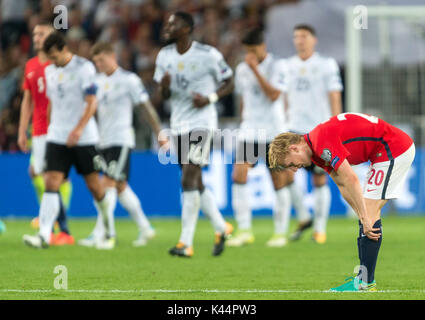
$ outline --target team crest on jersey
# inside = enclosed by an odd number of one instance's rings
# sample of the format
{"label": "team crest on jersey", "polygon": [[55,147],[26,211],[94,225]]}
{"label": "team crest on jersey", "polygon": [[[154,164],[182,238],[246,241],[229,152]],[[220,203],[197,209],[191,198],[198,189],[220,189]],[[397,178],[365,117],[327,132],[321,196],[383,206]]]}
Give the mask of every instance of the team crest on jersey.
{"label": "team crest on jersey", "polygon": [[178,70],[181,71],[184,69],[184,63],[183,62],[179,62],[177,66]]}
{"label": "team crest on jersey", "polygon": [[58,77],[58,81],[60,82],[63,81],[64,77],[64,74],[62,73],[60,73]]}
{"label": "team crest on jersey", "polygon": [[306,69],[304,67],[300,69],[300,74],[303,75],[306,73]]}
{"label": "team crest on jersey", "polygon": [[110,84],[109,83],[105,83],[104,88],[104,90],[109,90],[110,86]]}
{"label": "team crest on jersey", "polygon": [[332,158],[332,154],[330,150],[328,149],[324,149],[321,156],[320,157],[321,159],[325,161],[325,165],[328,166]]}
{"label": "team crest on jersey", "polygon": [[196,63],[192,63],[190,67],[191,71],[196,71],[197,67],[197,64]]}

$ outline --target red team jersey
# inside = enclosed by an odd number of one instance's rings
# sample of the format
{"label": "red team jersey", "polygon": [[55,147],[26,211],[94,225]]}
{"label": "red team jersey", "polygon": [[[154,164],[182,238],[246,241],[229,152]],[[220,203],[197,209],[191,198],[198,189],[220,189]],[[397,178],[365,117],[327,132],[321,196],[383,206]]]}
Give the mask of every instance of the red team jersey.
{"label": "red team jersey", "polygon": [[34,105],[32,120],[33,126],[33,136],[38,136],[47,134],[48,125],[47,118],[47,108],[49,100],[46,95],[46,91],[45,68],[51,63],[48,61],[42,65],[40,62],[38,56],[37,56],[27,61],[25,68],[24,76],[23,89],[30,91]]}
{"label": "red team jersey", "polygon": [[327,121],[317,126],[309,133],[303,136],[313,152],[312,160],[314,164],[318,165],[329,173],[333,170],[337,171],[339,167],[346,158],[350,165],[354,165],[370,161],[374,163],[390,161],[402,154],[413,144],[413,140],[405,133],[401,130],[376,117],[364,114],[348,113],[344,113],[337,116],[332,117]]}

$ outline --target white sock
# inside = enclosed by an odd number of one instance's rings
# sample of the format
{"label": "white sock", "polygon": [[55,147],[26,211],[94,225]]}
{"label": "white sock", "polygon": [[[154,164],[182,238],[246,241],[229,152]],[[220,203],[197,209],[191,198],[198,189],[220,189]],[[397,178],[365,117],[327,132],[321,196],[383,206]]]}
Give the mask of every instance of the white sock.
{"label": "white sock", "polygon": [[95,206],[98,211],[98,215],[100,214],[102,218],[105,229],[108,237],[115,237],[114,214],[116,203],[117,197],[117,193],[115,188],[107,188],[105,191],[105,195],[103,199],[99,201],[95,200]]}
{"label": "white sock", "polygon": [[275,230],[275,234],[286,234],[288,230],[290,217],[290,210],[291,206],[290,201],[291,199],[289,190],[286,186],[276,191],[276,204],[273,210],[273,217]]}
{"label": "white sock", "polygon": [[250,208],[249,199],[248,189],[246,184],[232,183],[232,205],[236,221],[238,225],[238,229],[243,230],[250,230],[252,226],[252,213]]}
{"label": "white sock", "polygon": [[102,216],[100,213],[100,209],[97,204],[96,201],[94,204],[98,213],[95,227],[91,233],[91,234],[96,240],[103,239],[105,236],[105,227]]}
{"label": "white sock", "polygon": [[107,199],[108,204],[108,208],[107,212],[108,214],[109,228],[109,234],[111,237],[115,237],[116,235],[115,225],[114,220],[114,214],[116,206],[117,200],[117,189],[114,187],[109,187],[105,189],[105,196]]}
{"label": "white sock", "polygon": [[322,186],[314,188],[314,196],[315,202],[314,215],[315,213],[314,222],[314,232],[326,233],[326,226],[329,214],[330,207],[331,201],[331,194],[329,186],[326,184]]}
{"label": "white sock", "polygon": [[183,191],[182,218],[182,229],[180,238],[180,242],[183,242],[187,246],[193,246],[193,240],[200,207],[200,194],[198,190],[194,190],[192,191]]}
{"label": "white sock", "polygon": [[126,187],[118,196],[119,203],[122,205],[125,210],[129,212],[130,215],[135,222],[140,231],[144,231],[152,228],[143,210],[139,199],[128,184]]}
{"label": "white sock", "polygon": [[43,193],[41,202],[40,207],[39,218],[40,228],[39,235],[43,238],[45,242],[50,243],[50,235],[52,231],[53,225],[59,213],[60,207],[60,198],[58,192],[47,192],[49,191]]}
{"label": "white sock", "polygon": [[226,226],[225,221],[221,213],[218,209],[213,195],[211,191],[206,187],[201,194],[201,209],[205,215],[209,218],[212,224],[215,231],[221,233],[225,231]]}
{"label": "white sock", "polygon": [[297,217],[299,222],[305,222],[311,219],[310,213],[309,213],[304,204],[302,195],[301,191],[298,187],[295,182],[286,187],[289,189],[292,204],[294,207],[296,211]]}

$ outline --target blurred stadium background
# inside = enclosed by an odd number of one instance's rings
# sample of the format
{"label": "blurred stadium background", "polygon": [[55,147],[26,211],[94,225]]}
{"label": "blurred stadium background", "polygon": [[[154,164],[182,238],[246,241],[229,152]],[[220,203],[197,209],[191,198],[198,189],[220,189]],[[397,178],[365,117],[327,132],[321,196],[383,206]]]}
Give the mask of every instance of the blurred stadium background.
{"label": "blurred stadium background", "polygon": [[[357,0],[86,0],[0,0],[0,216],[35,216],[38,211],[36,199],[27,171],[29,156],[18,151],[17,140],[23,70],[26,60],[34,55],[31,44],[31,30],[40,19],[54,20],[53,8],[57,5],[65,5],[68,11],[68,29],[64,30],[69,45],[74,53],[89,58],[89,47],[97,40],[107,41],[115,45],[121,66],[140,75],[161,118],[164,127],[168,127],[170,107],[161,101],[152,79],[156,56],[161,46],[161,32],[164,21],[168,14],[177,10],[190,12],[195,18],[195,39],[219,48],[232,69],[245,57],[239,39],[244,30],[257,26],[264,26],[269,51],[283,58],[295,54],[292,43],[292,28],[299,23],[308,23],[316,28],[319,41],[317,51],[333,57],[338,61],[344,82],[344,110],[375,114],[408,132],[416,141],[417,155],[402,197],[387,207],[387,211],[412,214],[425,213],[424,157],[425,131],[425,8],[423,0],[369,0],[360,2],[367,8],[367,28],[358,30],[353,27],[353,8],[361,3]],[[134,124],[137,138],[137,152],[133,153],[130,183],[138,194],[148,215],[180,215],[179,171],[176,165],[160,165],[155,154],[156,146],[149,127],[136,115]],[[211,187],[224,214],[232,214],[230,194],[231,166],[216,160],[205,172],[206,183]],[[263,163],[250,172],[249,182],[254,199],[253,208],[257,214],[270,214],[274,199],[272,187]],[[95,212],[91,199],[81,179],[73,173],[74,193],[70,211],[70,216],[94,216]],[[220,128],[238,128],[239,113],[234,96],[229,96],[219,101]],[[331,215],[346,214],[347,208],[332,182],[333,197]],[[311,186],[307,174],[303,172],[296,177],[304,191],[306,204],[312,206]],[[223,150],[213,150],[213,157],[231,157],[231,148],[225,145]],[[365,167],[359,167],[359,175],[364,175]],[[116,215],[125,214],[119,207]]]}

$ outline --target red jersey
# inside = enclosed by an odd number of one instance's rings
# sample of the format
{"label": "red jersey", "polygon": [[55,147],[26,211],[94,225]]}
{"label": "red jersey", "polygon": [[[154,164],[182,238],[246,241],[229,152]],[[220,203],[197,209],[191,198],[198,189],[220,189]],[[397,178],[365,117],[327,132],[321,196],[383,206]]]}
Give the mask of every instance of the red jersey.
{"label": "red jersey", "polygon": [[38,136],[47,134],[48,125],[47,118],[47,108],[49,100],[46,95],[46,91],[45,68],[51,63],[48,61],[43,64],[40,63],[38,56],[37,56],[27,61],[25,68],[24,76],[23,89],[30,91],[34,105],[32,118],[33,128],[33,136]]}
{"label": "red jersey", "polygon": [[309,133],[303,136],[313,152],[312,162],[324,169],[330,174],[332,170],[336,171],[345,159],[352,165],[358,164],[369,161],[374,163],[390,161],[402,154],[413,144],[413,140],[403,131],[376,117],[358,113],[342,113],[317,126]]}

